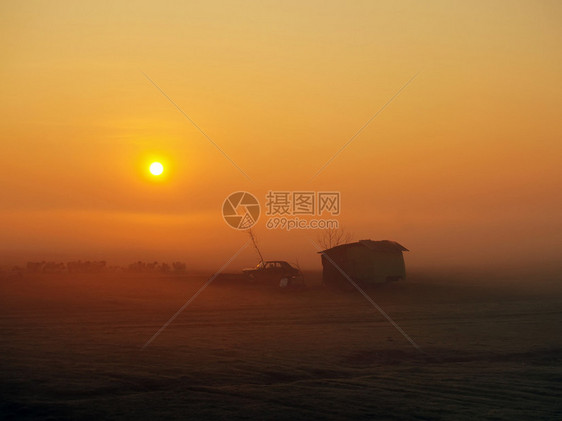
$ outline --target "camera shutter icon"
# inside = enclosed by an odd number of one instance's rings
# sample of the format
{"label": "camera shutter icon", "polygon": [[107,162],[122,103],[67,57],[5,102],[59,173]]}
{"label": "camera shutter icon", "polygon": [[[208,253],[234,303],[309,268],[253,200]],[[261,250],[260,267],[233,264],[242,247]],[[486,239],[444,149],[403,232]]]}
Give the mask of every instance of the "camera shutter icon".
{"label": "camera shutter icon", "polygon": [[247,192],[236,192],[229,195],[225,200],[223,204],[222,211],[223,217],[226,223],[233,228],[239,230],[245,230],[250,228],[255,225],[259,218],[260,214],[260,206],[258,201],[255,196]]}

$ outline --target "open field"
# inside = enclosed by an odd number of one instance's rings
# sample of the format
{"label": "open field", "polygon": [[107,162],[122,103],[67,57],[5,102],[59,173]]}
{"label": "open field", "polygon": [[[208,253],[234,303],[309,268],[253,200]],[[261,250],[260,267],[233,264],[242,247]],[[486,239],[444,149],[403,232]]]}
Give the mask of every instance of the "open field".
{"label": "open field", "polygon": [[146,350],[140,348],[208,278],[201,276],[173,276],[36,274],[2,283],[0,293],[0,404],[1,418],[110,419],[184,419],[204,417],[278,419],[341,419],[345,418],[418,419],[562,419],[562,287],[553,280],[512,285],[508,280],[491,286],[485,282],[435,281],[428,277],[383,285],[368,292],[419,345],[425,353],[418,352],[356,291],[339,293],[323,289],[309,275],[309,287],[299,292],[237,286],[236,281],[225,277],[210,285]]}

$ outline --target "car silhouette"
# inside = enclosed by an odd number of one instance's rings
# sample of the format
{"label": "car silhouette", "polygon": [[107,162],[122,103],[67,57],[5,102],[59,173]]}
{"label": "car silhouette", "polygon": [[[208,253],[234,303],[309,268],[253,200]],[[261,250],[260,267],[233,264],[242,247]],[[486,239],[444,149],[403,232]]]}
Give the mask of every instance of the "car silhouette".
{"label": "car silhouette", "polygon": [[248,280],[269,283],[276,283],[281,287],[285,287],[295,283],[297,281],[303,284],[303,276],[300,270],[295,268],[285,261],[267,261],[259,263],[255,268],[244,269],[243,274]]}

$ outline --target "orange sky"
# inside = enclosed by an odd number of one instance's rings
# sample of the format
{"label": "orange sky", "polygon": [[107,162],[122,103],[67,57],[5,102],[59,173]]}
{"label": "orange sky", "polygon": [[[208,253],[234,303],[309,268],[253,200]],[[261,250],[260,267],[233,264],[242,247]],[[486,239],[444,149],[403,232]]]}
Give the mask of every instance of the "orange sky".
{"label": "orange sky", "polygon": [[[267,190],[339,190],[342,194],[341,225],[357,239],[393,239],[411,249],[406,261],[413,266],[513,264],[557,261],[562,251],[561,195],[562,119],[562,8],[558,2],[328,2],[75,2],[47,1],[2,4],[0,84],[1,251],[3,262],[13,258],[105,258],[119,263],[136,259],[183,260],[195,267],[219,268],[246,240],[245,235],[226,226],[220,214],[222,200],[233,191],[248,190],[263,200]],[[319,267],[319,260],[307,238],[318,233],[266,231],[263,216],[256,229],[267,258],[298,260],[304,266]],[[416,73],[417,77],[314,181],[309,178]],[[148,74],[253,180],[249,182],[142,74]],[[166,163],[166,178],[155,180],[146,172],[152,159]],[[232,268],[253,264],[256,256],[248,249]]]}

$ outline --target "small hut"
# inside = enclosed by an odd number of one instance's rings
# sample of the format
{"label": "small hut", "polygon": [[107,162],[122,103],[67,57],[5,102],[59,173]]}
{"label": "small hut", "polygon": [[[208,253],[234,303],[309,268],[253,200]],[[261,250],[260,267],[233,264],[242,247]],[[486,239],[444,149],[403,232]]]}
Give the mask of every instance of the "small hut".
{"label": "small hut", "polygon": [[323,272],[323,283],[327,285],[338,286],[349,283],[341,271],[345,272],[352,280],[365,284],[370,284],[405,279],[405,265],[402,251],[409,251],[397,242],[385,240],[381,241],[361,240],[357,242],[339,245],[320,252],[322,260]]}

